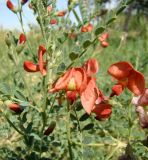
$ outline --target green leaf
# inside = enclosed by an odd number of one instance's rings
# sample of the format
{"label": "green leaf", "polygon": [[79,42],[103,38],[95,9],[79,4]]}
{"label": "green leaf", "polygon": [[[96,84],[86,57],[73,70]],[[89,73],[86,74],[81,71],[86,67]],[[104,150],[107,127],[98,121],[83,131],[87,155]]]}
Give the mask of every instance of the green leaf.
{"label": "green leaf", "polygon": [[116,15],[118,15],[128,6],[124,5],[122,6],[117,10]]}
{"label": "green leaf", "polygon": [[93,129],[94,125],[93,123],[89,123],[91,124],[87,124],[83,129],[84,130],[89,130]]}
{"label": "green leaf", "polygon": [[17,90],[16,90],[14,94],[16,98],[20,99],[18,100],[26,101],[26,97],[23,95],[21,91]]}
{"label": "green leaf", "polygon": [[78,53],[77,53],[71,52],[73,53],[70,53],[69,57],[71,60],[72,61],[76,59],[77,57],[78,59]]}
{"label": "green leaf", "polygon": [[106,24],[107,25],[108,25],[114,21],[115,19],[116,21],[116,17],[113,17],[107,21]]}
{"label": "green leaf", "polygon": [[25,112],[22,117],[22,123],[25,123],[27,120],[27,112]]}
{"label": "green leaf", "polygon": [[26,133],[31,133],[33,124],[34,123],[30,122],[27,127],[26,129]]}
{"label": "green leaf", "polygon": [[96,29],[95,32],[96,37],[97,36],[102,33],[104,33],[102,32],[106,29],[104,27],[100,27]]}
{"label": "green leaf", "polygon": [[64,63],[62,63],[64,62],[60,63],[57,69],[58,72],[60,72],[64,71],[66,67]]}
{"label": "green leaf", "polygon": [[90,40],[86,40],[83,44],[83,48],[87,48],[90,44],[91,46],[91,41]]}
{"label": "green leaf", "polygon": [[0,92],[3,94],[7,95],[11,95],[11,88],[5,83],[1,83],[0,86]]}
{"label": "green leaf", "polygon": [[88,119],[89,117],[90,116],[86,113],[84,114],[80,117],[79,121],[84,121]]}

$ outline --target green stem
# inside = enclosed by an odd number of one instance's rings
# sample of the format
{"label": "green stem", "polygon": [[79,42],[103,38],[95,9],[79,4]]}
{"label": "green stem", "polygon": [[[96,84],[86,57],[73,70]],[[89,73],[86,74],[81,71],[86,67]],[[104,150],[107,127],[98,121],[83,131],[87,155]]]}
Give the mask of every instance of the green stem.
{"label": "green stem", "polygon": [[8,117],[7,115],[2,112],[2,114],[10,125],[11,126],[20,134],[24,136],[25,134],[18,129],[14,124],[12,121],[11,123],[11,121]]}
{"label": "green stem", "polygon": [[[67,113],[68,111],[67,116],[66,125],[67,133],[68,147],[70,160],[73,160],[72,150],[71,143],[71,137],[70,124],[70,115],[69,104],[67,104]],[[68,102],[67,101],[67,103],[68,103]]]}
{"label": "green stem", "polygon": [[72,11],[75,17],[78,22],[78,24],[82,24],[80,19],[76,11],[74,10],[76,9],[72,9]]}

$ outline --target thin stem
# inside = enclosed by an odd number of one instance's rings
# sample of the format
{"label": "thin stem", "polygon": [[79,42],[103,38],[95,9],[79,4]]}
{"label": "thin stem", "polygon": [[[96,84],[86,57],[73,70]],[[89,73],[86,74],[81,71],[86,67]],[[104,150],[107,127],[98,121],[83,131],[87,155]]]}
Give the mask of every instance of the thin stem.
{"label": "thin stem", "polygon": [[70,114],[69,105],[67,101],[67,113],[68,111],[67,116],[66,125],[67,133],[68,147],[70,160],[73,160],[72,150],[71,143],[71,137],[70,124]]}
{"label": "thin stem", "polygon": [[[1,114],[2,112],[2,114],[10,125],[11,126],[20,134],[24,136],[25,134],[16,127],[12,121],[11,123],[11,121],[6,114],[2,111]],[[4,104],[3,103],[3,105],[4,105]]]}
{"label": "thin stem", "polygon": [[78,24],[82,24],[80,19],[76,11],[74,10],[76,9],[72,9],[72,11],[75,17],[78,22]]}

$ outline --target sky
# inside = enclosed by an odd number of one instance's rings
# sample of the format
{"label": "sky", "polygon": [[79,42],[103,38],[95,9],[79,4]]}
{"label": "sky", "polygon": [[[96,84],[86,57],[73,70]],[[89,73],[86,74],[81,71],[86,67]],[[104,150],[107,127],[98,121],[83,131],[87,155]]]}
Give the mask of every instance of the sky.
{"label": "sky", "polygon": [[[6,4],[6,0],[0,0],[0,27],[1,27],[11,30],[15,29],[20,30],[21,30],[21,27],[16,15],[17,14],[15,14],[7,8]],[[24,18],[24,25],[25,30],[26,30],[30,29],[28,28],[28,24],[37,24],[35,17],[33,14],[33,11],[28,7],[28,3],[27,3],[23,6]],[[57,7],[59,10],[63,10],[67,8],[67,0],[57,0]],[[114,0],[110,1],[113,3],[107,5],[108,8],[112,8],[118,0]],[[16,4],[17,6],[17,0],[11,0],[15,6]],[[70,15],[70,16],[73,21],[75,21],[75,18],[73,14]],[[78,11],[77,8],[76,10]]]}
{"label": "sky", "polygon": [[[6,0],[0,0],[0,12],[1,10],[0,17],[0,27],[2,27],[8,29],[16,29],[20,30],[21,27],[16,15],[11,11],[7,8],[6,4]],[[37,24],[36,21],[34,14],[33,16],[33,11],[28,7],[28,3],[23,6],[24,16],[24,25],[26,30],[28,30],[28,24]],[[57,0],[57,8],[60,10],[66,9],[67,4],[67,0]],[[16,3],[17,5],[17,0],[11,0],[15,6]]]}

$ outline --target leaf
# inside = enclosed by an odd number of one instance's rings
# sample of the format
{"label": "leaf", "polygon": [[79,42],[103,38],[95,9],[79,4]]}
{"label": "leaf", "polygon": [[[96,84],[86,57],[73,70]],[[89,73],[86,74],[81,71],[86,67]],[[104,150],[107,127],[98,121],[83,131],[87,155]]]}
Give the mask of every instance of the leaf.
{"label": "leaf", "polygon": [[107,25],[108,25],[114,21],[115,19],[116,21],[116,17],[113,17],[107,21],[106,24]]}
{"label": "leaf", "polygon": [[30,122],[27,127],[26,129],[26,133],[31,133],[33,124],[34,123]]}
{"label": "leaf", "polygon": [[102,33],[105,29],[104,27],[100,27],[95,30],[95,35],[97,36]]}
{"label": "leaf", "polygon": [[23,95],[21,91],[17,90],[16,90],[14,94],[16,98],[20,99],[18,100],[26,101],[26,97]]}
{"label": "leaf", "polygon": [[83,44],[83,48],[87,48],[90,44],[91,46],[91,41],[90,40],[86,40]]}
{"label": "leaf", "polygon": [[25,123],[27,120],[27,112],[25,112],[22,117],[22,123]]}
{"label": "leaf", "polygon": [[0,86],[0,92],[3,94],[7,95],[11,95],[11,88],[5,83],[1,83]]}
{"label": "leaf", "polygon": [[60,72],[64,71],[66,67],[64,63],[62,63],[64,62],[60,63],[57,69],[58,72]]}
{"label": "leaf", "polygon": [[89,123],[91,124],[87,124],[83,129],[84,130],[89,130],[93,129],[94,125],[93,123]]}
{"label": "leaf", "polygon": [[122,6],[117,10],[116,15],[119,15],[127,6],[128,5],[124,5]]}
{"label": "leaf", "polygon": [[79,121],[84,121],[88,119],[89,117],[90,116],[86,113],[84,114],[80,117]]}
{"label": "leaf", "polygon": [[70,53],[69,57],[71,60],[72,61],[76,59],[77,57],[78,59],[78,53],[77,53],[71,52],[73,53]]}

